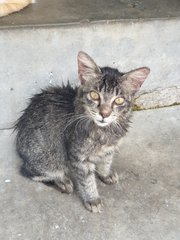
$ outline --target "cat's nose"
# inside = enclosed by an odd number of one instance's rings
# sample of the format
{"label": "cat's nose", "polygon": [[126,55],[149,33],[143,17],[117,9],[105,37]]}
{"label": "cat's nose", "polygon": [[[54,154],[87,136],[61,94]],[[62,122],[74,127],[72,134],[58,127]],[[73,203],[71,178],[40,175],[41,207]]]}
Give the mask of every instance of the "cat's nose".
{"label": "cat's nose", "polygon": [[99,110],[99,114],[104,118],[105,118],[109,117],[112,112],[112,110],[110,106],[104,104],[100,106]]}

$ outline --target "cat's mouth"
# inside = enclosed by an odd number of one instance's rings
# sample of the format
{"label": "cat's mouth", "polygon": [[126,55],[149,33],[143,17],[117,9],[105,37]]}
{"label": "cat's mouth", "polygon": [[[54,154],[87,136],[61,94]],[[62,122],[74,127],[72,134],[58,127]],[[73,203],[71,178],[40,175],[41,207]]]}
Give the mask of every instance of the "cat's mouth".
{"label": "cat's mouth", "polygon": [[100,120],[95,120],[97,119],[94,120],[97,125],[101,127],[104,127],[110,124],[110,123],[105,121],[104,119]]}
{"label": "cat's mouth", "polygon": [[111,115],[107,117],[105,117],[105,118],[100,115],[101,114],[96,113],[93,117],[92,115],[92,118],[95,124],[100,127],[105,127],[109,125],[114,121],[114,117],[111,116]]}

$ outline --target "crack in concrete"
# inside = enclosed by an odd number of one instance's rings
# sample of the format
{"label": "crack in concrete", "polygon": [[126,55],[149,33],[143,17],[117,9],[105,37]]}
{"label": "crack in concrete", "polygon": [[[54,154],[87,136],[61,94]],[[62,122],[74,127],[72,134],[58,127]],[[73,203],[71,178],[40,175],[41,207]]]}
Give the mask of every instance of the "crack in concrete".
{"label": "crack in concrete", "polygon": [[170,86],[172,87],[164,88],[158,88],[150,91],[144,92],[146,91],[141,92],[136,96],[134,108],[133,110],[135,111],[140,110],[144,110],[160,108],[173,106],[178,105],[180,105],[180,86]]}

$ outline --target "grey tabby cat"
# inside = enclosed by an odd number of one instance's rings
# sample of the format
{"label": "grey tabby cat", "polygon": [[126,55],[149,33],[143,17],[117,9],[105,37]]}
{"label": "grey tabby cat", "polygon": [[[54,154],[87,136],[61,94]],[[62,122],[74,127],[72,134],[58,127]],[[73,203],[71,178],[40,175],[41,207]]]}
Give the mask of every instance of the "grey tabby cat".
{"label": "grey tabby cat", "polygon": [[33,97],[30,104],[26,109],[16,124],[17,136],[17,151],[23,160],[23,169],[32,180],[46,182],[52,181],[59,187],[62,192],[69,193],[73,192],[73,182],[77,187],[81,198],[85,206],[89,211],[96,212],[101,212],[103,205],[96,186],[96,175],[106,184],[113,184],[118,182],[118,176],[116,172],[111,166],[114,152],[117,147],[120,140],[126,133],[131,115],[134,95],[138,90],[150,72],[149,68],[145,67],[134,70],[127,73],[122,73],[115,69],[108,67],[101,67],[97,66],[93,59],[84,52],[79,52],[78,57],[78,70],[81,86],[74,88],[69,85],[60,87],[50,87]]}

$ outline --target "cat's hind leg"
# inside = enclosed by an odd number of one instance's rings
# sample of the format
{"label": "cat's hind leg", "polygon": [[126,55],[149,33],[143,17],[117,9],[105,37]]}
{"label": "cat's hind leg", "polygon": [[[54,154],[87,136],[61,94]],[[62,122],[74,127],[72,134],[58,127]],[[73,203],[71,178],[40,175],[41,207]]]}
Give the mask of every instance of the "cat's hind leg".
{"label": "cat's hind leg", "polygon": [[113,184],[118,183],[118,175],[116,171],[111,168],[112,163],[112,159],[111,155],[108,159],[108,157],[101,162],[97,164],[96,169],[97,174],[100,180],[106,184],[110,184],[109,185]]}
{"label": "cat's hind leg", "polygon": [[57,187],[59,188],[62,193],[66,193],[69,194],[73,192],[73,184],[71,180],[68,176],[66,176],[65,172],[62,170],[57,170],[59,171],[50,172],[46,172],[45,174],[38,176],[33,176],[31,179],[35,181],[44,182],[54,182]]}

